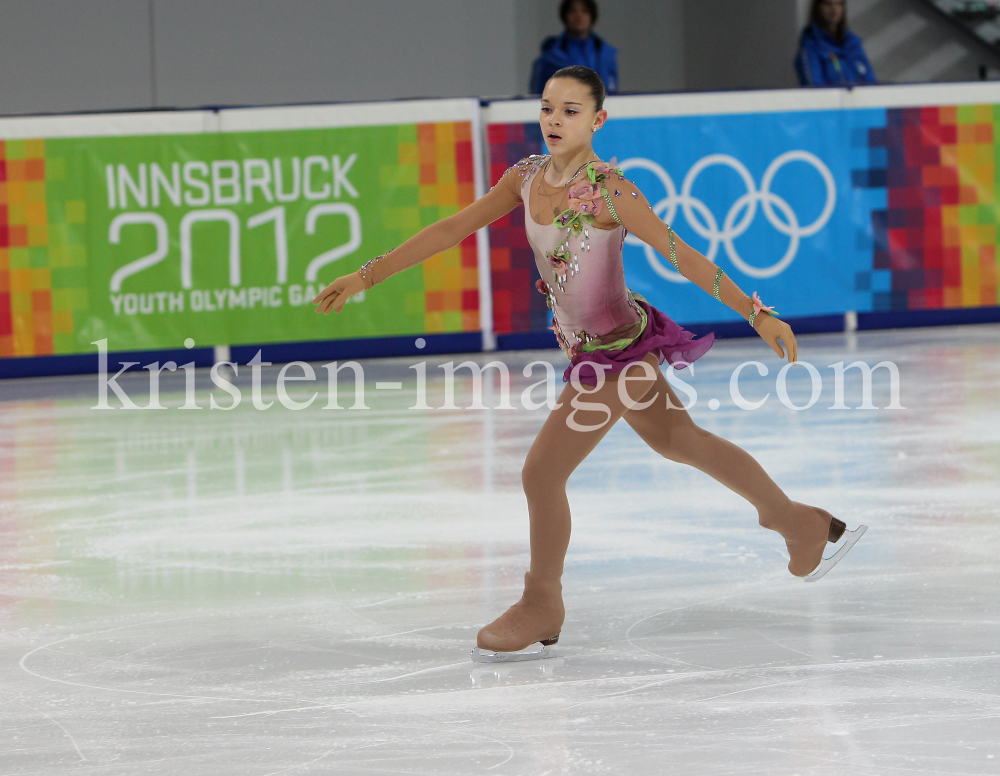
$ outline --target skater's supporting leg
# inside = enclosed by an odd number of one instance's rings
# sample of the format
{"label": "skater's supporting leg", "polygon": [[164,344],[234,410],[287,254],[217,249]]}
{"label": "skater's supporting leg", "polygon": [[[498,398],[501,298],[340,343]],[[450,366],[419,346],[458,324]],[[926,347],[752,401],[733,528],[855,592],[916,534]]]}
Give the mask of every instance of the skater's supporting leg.
{"label": "skater's supporting leg", "polygon": [[560,406],[551,412],[528,452],[522,471],[522,483],[528,502],[531,537],[531,574],[543,578],[561,576],[570,534],[570,512],[566,492],[566,484],[571,474],[595,447],[627,409],[619,394],[619,387],[625,391],[630,405],[646,394],[655,383],[655,374],[660,374],[654,355],[648,354],[644,360],[653,367],[654,379],[645,378],[642,366],[633,366],[627,372],[629,379],[621,387],[617,375],[608,375],[602,387],[580,394],[571,383],[565,387],[559,399]]}
{"label": "skater's supporting leg", "polygon": [[[619,394],[619,376],[608,375],[601,387],[580,392],[570,383],[565,387],[559,399],[560,406],[550,413],[529,451],[522,472],[522,482],[527,499],[529,512],[531,561],[522,599],[497,620],[481,630],[477,641],[480,648],[502,651],[520,650],[541,639],[548,639],[558,635],[564,616],[560,582],[571,529],[570,509],[566,493],[566,485],[570,475],[594,448],[627,409]],[[626,371],[630,378],[621,387],[631,405],[654,384],[654,378],[646,376],[641,366],[633,366]],[[644,359],[658,375],[655,356],[650,354]]]}
{"label": "skater's supporting leg", "polygon": [[[648,400],[655,394],[658,398],[646,408],[628,410],[624,415],[625,419],[651,448],[666,458],[698,468],[749,501],[757,509],[760,525],[781,533],[790,553],[789,571],[796,576],[804,576],[814,570],[821,560],[832,518],[826,511],[790,500],[753,457],[738,446],[699,427],[694,423],[662,373],[658,371],[657,380],[642,401]],[[670,396],[670,405],[665,401],[665,395]]]}

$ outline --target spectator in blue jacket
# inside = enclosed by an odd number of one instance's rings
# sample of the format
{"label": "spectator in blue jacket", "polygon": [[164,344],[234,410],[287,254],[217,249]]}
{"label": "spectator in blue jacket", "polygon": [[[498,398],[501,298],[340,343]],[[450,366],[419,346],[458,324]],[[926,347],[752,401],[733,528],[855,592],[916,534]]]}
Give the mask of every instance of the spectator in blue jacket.
{"label": "spectator in blue jacket", "polygon": [[840,85],[877,82],[870,62],[864,51],[860,38],[847,29],[847,14],[844,0],[813,0],[809,25],[803,30],[795,63],[797,74],[802,85]]}
{"label": "spectator in blue jacket", "polygon": [[561,68],[572,65],[583,65],[596,71],[604,82],[607,93],[613,94],[618,91],[617,53],[615,48],[594,33],[592,29],[598,18],[598,9],[595,0],[563,0],[559,9],[559,14],[566,30],[560,35],[546,38],[541,45],[541,54],[534,62],[529,90],[533,94],[541,94],[548,79]]}

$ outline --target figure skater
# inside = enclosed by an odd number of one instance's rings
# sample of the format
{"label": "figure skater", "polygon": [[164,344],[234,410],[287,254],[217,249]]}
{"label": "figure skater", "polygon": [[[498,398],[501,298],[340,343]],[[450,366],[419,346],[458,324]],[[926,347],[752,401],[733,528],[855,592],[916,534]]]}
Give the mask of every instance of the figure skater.
{"label": "figure skater", "polygon": [[[792,330],[754,295],[748,298],[722,270],[686,244],[653,213],[643,194],[614,167],[595,157],[591,140],[607,119],[604,86],[596,72],[580,65],[559,69],[544,86],[539,123],[549,154],[530,156],[510,168],[487,194],[456,214],[425,228],[396,248],[329,284],[313,301],[317,313],[340,312],[349,297],[460,243],[465,238],[523,203],[526,230],[541,278],[535,283],[553,312],[553,330],[570,363],[562,377],[567,384],[529,450],[521,475],[530,521],[530,562],[521,599],[478,633],[476,653],[498,660],[530,655],[541,657],[558,640],[564,620],[561,580],[571,529],[570,510],[566,492],[567,479],[621,416],[657,454],[704,471],[755,506],[760,525],[781,534],[788,548],[790,574],[809,579],[821,577],[863,533],[864,525],[851,532],[839,552],[824,560],[824,547],[844,535],[846,524],[820,508],[790,500],[752,456],[734,444],[695,425],[658,367],[665,361],[681,368],[703,355],[715,341],[713,333],[698,339],[626,287],[621,251],[626,229],[669,259],[679,273],[741,315],[779,356],[796,362],[797,346]],[[520,652],[538,641],[544,646],[539,653]]]}

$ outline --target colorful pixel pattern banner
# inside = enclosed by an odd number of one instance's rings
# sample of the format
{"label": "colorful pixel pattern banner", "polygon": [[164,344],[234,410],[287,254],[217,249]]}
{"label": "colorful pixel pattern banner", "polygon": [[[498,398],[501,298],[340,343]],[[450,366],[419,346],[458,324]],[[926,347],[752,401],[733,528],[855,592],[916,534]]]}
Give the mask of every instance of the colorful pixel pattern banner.
{"label": "colorful pixel pattern banner", "polygon": [[476,331],[480,330],[478,259],[475,235],[412,271],[389,278],[375,293],[358,294],[349,301],[348,315],[316,316],[311,300],[327,283],[358,268],[366,260],[396,246],[428,224],[457,212],[475,199],[471,120],[396,125],[220,133],[10,140],[0,143],[0,358],[95,352],[94,341],[107,337],[110,351],[177,349],[189,338],[202,346],[347,339]]}
{"label": "colorful pixel pattern banner", "polygon": [[[69,135],[0,140],[0,358],[94,352],[93,341],[107,337],[111,351],[177,349],[190,337],[198,346],[278,343],[480,331],[480,289],[489,288],[496,334],[547,330],[550,313],[534,289],[535,271],[519,208],[491,226],[489,262],[479,258],[476,237],[350,301],[349,315],[317,317],[309,301],[324,284],[473,201],[476,191],[474,121],[439,115],[436,103],[425,107],[429,121],[296,127],[230,127],[230,131],[76,137]],[[747,292],[757,291],[786,317],[998,306],[998,104],[849,108],[701,115],[617,115],[595,136],[598,155],[618,162],[680,236],[718,263]],[[663,258],[629,236],[624,250],[628,285],[682,324],[735,320],[735,314],[676,274]],[[487,124],[488,186],[519,158],[545,150],[537,123],[519,121]],[[488,279],[476,268],[489,265]]]}
{"label": "colorful pixel pattern banner", "polygon": [[[911,108],[875,108],[612,119],[595,138],[595,150],[605,160],[616,156],[627,177],[637,183],[660,217],[672,225],[680,236],[722,267],[748,293],[754,291],[785,316],[817,316],[842,313],[996,306],[999,302],[997,280],[998,175],[996,129],[1000,122],[1000,105],[970,105]],[[491,227],[491,276],[495,294],[494,327],[497,334],[545,330],[549,321],[534,299],[535,264],[523,235],[523,216],[513,215]],[[737,320],[735,314],[678,275],[663,257],[629,236],[623,252],[628,285],[681,324]],[[537,123],[488,124],[491,183],[500,177],[508,165],[529,154],[545,152]]]}
{"label": "colorful pixel pattern banner", "polygon": [[872,307],[876,310],[944,309],[993,306],[1000,303],[998,292],[997,229],[1000,211],[1000,170],[998,166],[997,128],[1000,124],[1000,105],[892,109],[886,112],[885,126],[870,129],[867,138],[872,161],[871,167],[854,172],[856,185],[885,191],[887,207],[871,212],[874,243],[871,269],[857,273],[857,287],[872,291]]}

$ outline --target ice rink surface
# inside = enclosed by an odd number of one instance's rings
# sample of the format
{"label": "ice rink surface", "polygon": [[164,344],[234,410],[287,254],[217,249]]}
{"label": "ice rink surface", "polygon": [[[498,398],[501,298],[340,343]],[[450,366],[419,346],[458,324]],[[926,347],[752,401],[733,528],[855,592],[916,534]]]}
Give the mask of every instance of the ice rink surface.
{"label": "ice rink surface", "polygon": [[[781,536],[757,526],[754,508],[704,474],[656,456],[620,421],[573,476],[568,490],[575,523],[564,582],[567,615],[560,659],[495,667],[470,662],[476,631],[518,599],[527,562],[527,516],[519,469],[547,410],[523,409],[515,397],[532,382],[520,369],[534,359],[551,359],[560,391],[565,358],[557,350],[473,355],[480,364],[499,357],[511,368],[515,409],[471,409],[466,369],[455,398],[459,410],[415,410],[413,360],[364,361],[368,410],[325,409],[326,391],[307,410],[253,409],[242,369],[243,403],[233,411],[210,410],[208,373],[198,371],[197,410],[181,410],[183,378],[164,375],[160,411],[98,411],[95,376],[9,381],[0,385],[0,774],[198,775],[359,774],[542,776],[546,774],[823,775],[1000,774],[1000,325],[800,336],[798,357],[816,367],[822,392],[811,409],[792,411],[778,398],[779,359],[758,339],[721,340],[683,379],[697,391],[694,421],[751,451],[792,498],[816,504],[869,532],[827,577],[812,585],[788,575]],[[873,373],[873,410],[862,410],[860,370],[847,371],[844,410],[834,410],[834,362],[896,363],[903,409],[891,411],[888,371]],[[728,386],[734,367],[753,358],[769,366],[765,377],[747,367],[738,383],[745,397],[766,402],[754,412],[735,407]],[[428,358],[428,405],[443,405],[440,363],[470,356]],[[809,374],[797,367],[788,374],[789,400],[803,406],[810,398]],[[119,381],[137,403],[145,403],[146,372]],[[275,368],[263,371],[264,399],[275,400]],[[317,388],[301,382],[288,391],[298,401]],[[403,387],[375,390],[374,382],[395,380]]]}

